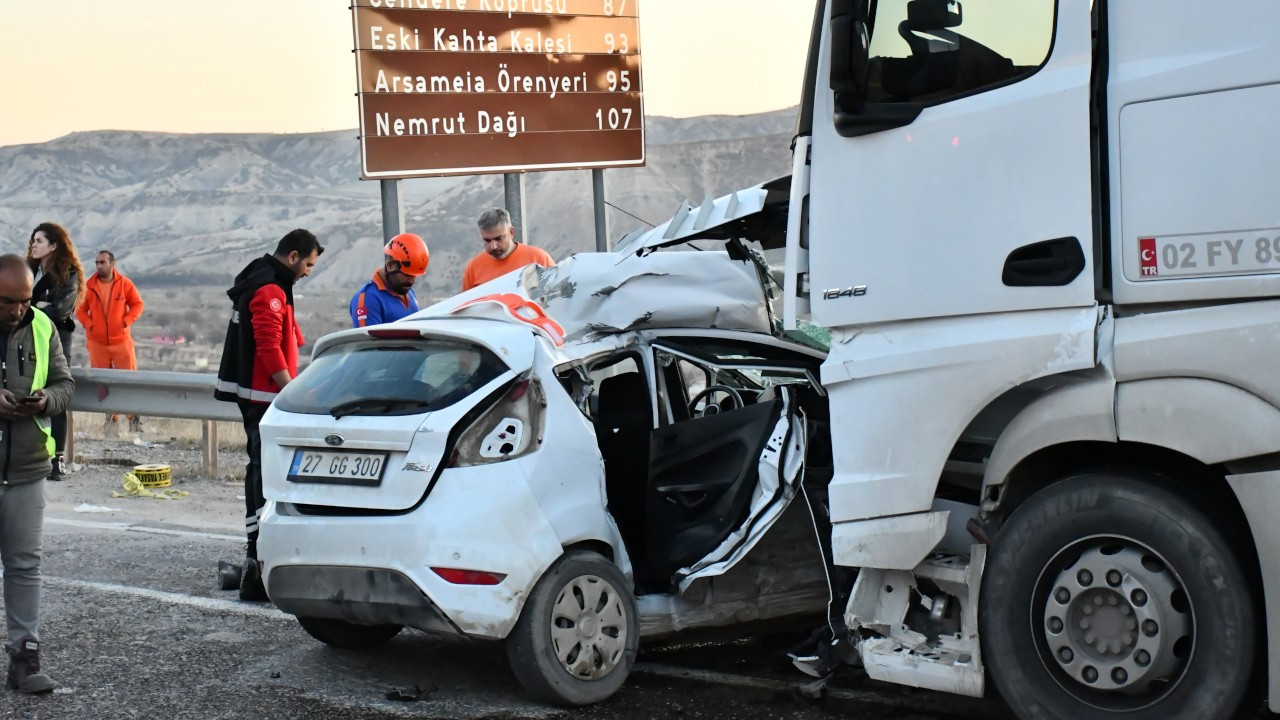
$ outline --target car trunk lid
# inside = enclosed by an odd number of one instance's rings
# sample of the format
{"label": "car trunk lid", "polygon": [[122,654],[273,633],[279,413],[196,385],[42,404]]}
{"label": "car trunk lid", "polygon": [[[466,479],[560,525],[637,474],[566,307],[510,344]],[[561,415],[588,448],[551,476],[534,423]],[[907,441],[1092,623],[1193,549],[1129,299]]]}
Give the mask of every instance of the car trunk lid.
{"label": "car trunk lid", "polygon": [[534,338],[529,331],[504,323],[475,319],[394,324],[397,331],[378,337],[379,328],[330,336],[317,348],[314,362],[282,392],[262,421],[264,492],[268,499],[296,504],[378,511],[399,511],[411,508],[423,498],[447,457],[455,428],[466,421],[497,392],[531,368]]}

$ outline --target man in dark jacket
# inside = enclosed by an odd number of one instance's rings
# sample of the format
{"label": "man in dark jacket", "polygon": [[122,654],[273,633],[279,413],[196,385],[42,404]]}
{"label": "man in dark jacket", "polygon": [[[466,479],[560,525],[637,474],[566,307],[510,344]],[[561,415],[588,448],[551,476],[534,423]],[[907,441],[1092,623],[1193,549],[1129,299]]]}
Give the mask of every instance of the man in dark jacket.
{"label": "man in dark jacket", "polygon": [[265,501],[262,488],[260,422],[274,397],[298,373],[298,347],[305,342],[294,315],[292,288],[297,281],[309,275],[323,249],[311,232],[297,228],[283,237],[272,254],[255,259],[237,275],[233,287],[226,292],[233,304],[218,375],[215,398],[238,403],[246,433],[248,460],[245,473],[246,527],[247,543],[239,596],[244,600],[267,600],[257,559],[258,520]]}
{"label": "man in dark jacket", "polygon": [[13,254],[0,255],[0,468],[0,552],[3,556],[3,582],[10,662],[6,686],[23,693],[50,693],[56,684],[40,670],[38,622],[41,585],[40,569],[45,480],[50,474],[54,445],[49,418],[68,409],[74,386],[55,326],[43,312],[31,307],[34,280],[24,258]]}

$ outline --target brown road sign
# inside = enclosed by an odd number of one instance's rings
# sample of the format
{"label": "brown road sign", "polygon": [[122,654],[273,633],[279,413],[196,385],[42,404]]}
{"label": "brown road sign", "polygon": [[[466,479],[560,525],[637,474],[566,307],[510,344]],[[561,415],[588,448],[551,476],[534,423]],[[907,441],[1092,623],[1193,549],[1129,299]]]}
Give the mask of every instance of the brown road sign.
{"label": "brown road sign", "polygon": [[638,17],[637,6],[633,0],[355,0],[353,6],[370,8],[435,10],[452,10],[501,13],[506,14],[524,13],[574,15],[599,15],[621,17]]}
{"label": "brown road sign", "polygon": [[645,158],[643,104],[637,0],[356,0],[352,10],[358,80],[363,177],[383,179],[496,172],[644,165]]}

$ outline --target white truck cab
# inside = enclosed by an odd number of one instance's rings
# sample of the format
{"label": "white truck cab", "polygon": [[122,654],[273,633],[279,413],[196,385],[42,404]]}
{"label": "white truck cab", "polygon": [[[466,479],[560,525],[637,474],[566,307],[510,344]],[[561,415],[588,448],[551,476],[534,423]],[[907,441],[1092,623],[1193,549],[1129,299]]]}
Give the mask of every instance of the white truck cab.
{"label": "white truck cab", "polygon": [[1271,363],[1280,355],[1280,59],[1280,2],[1244,0],[1210,6],[1175,0],[820,0],[816,13],[793,161],[786,242],[784,321],[790,328],[803,319],[832,329],[831,350],[820,372],[830,401],[834,475],[830,487],[833,559],[859,572],[834,635],[853,644],[872,678],[981,697],[988,676],[1021,718],[1225,718],[1248,708],[1265,681],[1273,710],[1280,711],[1280,435],[1280,383]]}

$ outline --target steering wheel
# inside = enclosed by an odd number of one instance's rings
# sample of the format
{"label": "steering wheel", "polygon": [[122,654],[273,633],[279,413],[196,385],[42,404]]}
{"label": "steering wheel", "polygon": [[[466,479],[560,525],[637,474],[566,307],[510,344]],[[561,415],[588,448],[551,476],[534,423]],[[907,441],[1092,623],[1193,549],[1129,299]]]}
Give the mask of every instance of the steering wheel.
{"label": "steering wheel", "polygon": [[[726,385],[714,384],[701,389],[689,402],[689,412],[691,417],[699,415],[694,411],[698,403],[715,392],[723,392],[731,398],[733,405],[733,409],[739,409],[745,406],[743,399],[736,389]],[[719,406],[713,403],[709,403],[704,407],[700,416],[704,417],[721,412]]]}

